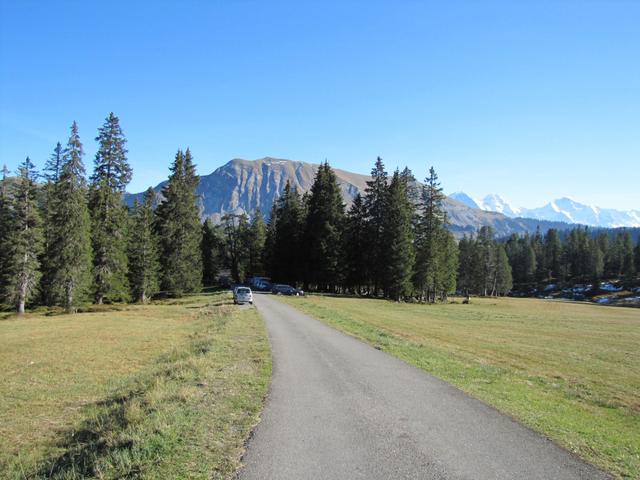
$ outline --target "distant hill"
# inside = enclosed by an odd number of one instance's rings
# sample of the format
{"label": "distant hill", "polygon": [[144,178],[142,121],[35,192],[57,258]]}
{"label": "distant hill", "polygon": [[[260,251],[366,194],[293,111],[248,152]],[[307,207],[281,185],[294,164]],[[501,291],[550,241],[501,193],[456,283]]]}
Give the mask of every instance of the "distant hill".
{"label": "distant hill", "polygon": [[[210,174],[201,176],[198,190],[201,200],[203,218],[211,218],[217,222],[226,213],[245,213],[251,217],[258,208],[267,218],[273,203],[282,192],[287,181],[301,193],[309,191],[319,165],[304,162],[266,157],[256,160],[235,159],[220,167]],[[453,198],[447,198],[445,205],[450,223],[450,228],[458,237],[465,233],[474,233],[480,226],[489,225],[494,228],[498,236],[505,236],[514,233],[533,232],[539,227],[543,232],[553,227],[563,230],[571,227],[567,223],[521,218],[510,218],[499,213],[472,208]],[[334,168],[345,202],[349,206],[358,192],[363,194],[369,176],[350,172]],[[134,198],[140,199],[144,193],[126,194],[125,201],[132,205]],[[160,193],[164,182],[154,188]]]}

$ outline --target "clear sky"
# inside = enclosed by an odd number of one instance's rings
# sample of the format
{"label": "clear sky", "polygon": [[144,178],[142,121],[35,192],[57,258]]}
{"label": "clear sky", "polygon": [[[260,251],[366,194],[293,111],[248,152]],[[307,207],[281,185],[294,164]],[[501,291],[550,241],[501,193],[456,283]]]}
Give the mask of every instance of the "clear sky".
{"label": "clear sky", "polygon": [[516,205],[534,207],[561,195],[605,207],[640,209],[640,1],[393,1],[152,1],[58,1],[0,0],[0,161],[13,170],[27,154],[41,167],[58,140],[65,142],[71,122],[77,119],[91,169],[97,129],[111,110],[119,116],[126,136],[134,175],[129,191],[139,191],[164,179],[176,149],[190,146],[202,175],[235,158],[279,157],[315,162],[326,160],[337,167],[366,174],[379,154],[390,168],[409,166],[420,180],[434,164],[446,192],[461,190],[476,196],[497,192]]}

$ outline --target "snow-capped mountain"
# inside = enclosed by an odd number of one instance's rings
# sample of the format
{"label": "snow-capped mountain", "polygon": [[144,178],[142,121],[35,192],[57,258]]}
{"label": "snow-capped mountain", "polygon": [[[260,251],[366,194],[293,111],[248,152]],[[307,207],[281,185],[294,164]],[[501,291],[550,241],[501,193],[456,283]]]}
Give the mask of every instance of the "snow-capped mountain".
{"label": "snow-capped mountain", "polygon": [[[482,201],[477,201],[463,192],[457,192],[450,196],[474,208],[479,208],[486,211],[498,212],[512,218],[521,217],[541,220],[556,221],[609,228],[624,227],[640,227],[640,210],[623,211],[612,209],[601,208],[580,203],[568,197],[559,198],[537,208],[526,208],[514,207],[498,195],[494,194],[487,195]],[[474,207],[462,199],[466,197],[478,207]]]}
{"label": "snow-capped mountain", "polygon": [[480,203],[480,207],[484,210],[498,212],[510,217],[515,217],[524,216],[526,215],[521,215],[521,208],[511,206],[508,202],[498,195],[496,194],[489,194],[483,198],[483,199]]}
{"label": "snow-capped mountain", "polygon": [[462,203],[466,205],[471,208],[482,209],[479,203],[467,194],[463,192],[455,192],[447,196]]}

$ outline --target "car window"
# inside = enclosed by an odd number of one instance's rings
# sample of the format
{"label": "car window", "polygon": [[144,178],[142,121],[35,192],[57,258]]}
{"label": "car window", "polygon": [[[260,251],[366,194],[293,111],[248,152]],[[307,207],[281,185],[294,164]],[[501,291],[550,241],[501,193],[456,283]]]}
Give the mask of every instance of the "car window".
{"label": "car window", "polygon": [[250,289],[246,288],[238,288],[237,291],[237,293],[240,293],[245,294],[250,292]]}

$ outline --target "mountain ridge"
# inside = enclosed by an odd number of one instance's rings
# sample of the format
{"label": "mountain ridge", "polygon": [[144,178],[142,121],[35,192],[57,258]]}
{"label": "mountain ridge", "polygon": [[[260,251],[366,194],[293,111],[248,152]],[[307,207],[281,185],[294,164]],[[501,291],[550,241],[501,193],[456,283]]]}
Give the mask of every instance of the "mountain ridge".
{"label": "mountain ridge", "polygon": [[[253,215],[257,208],[267,218],[273,203],[283,191],[287,181],[302,194],[310,190],[319,165],[301,161],[269,157],[253,160],[236,158],[215,169],[212,173],[200,176],[200,182],[197,189],[200,199],[203,218],[209,218],[218,223],[223,215],[228,213]],[[492,226],[498,236],[506,236],[515,233],[533,232],[538,228],[545,231],[552,227],[563,231],[571,226],[567,223],[521,218],[511,218],[501,213],[472,208],[454,198],[447,197],[444,203],[450,225],[449,229],[458,236],[475,233],[483,225]],[[334,168],[347,208],[358,193],[364,194],[369,176]],[[140,199],[145,192],[134,194],[125,194],[126,204],[132,204],[135,198]],[[154,188],[161,196],[161,190],[166,182],[162,182]]]}

